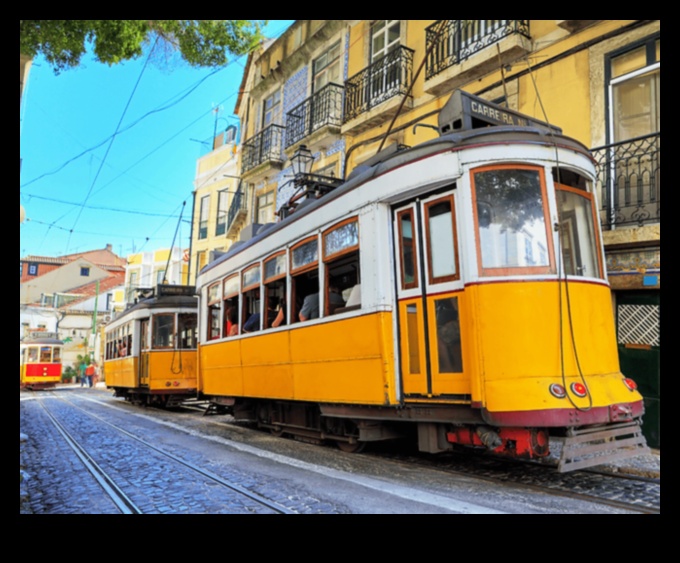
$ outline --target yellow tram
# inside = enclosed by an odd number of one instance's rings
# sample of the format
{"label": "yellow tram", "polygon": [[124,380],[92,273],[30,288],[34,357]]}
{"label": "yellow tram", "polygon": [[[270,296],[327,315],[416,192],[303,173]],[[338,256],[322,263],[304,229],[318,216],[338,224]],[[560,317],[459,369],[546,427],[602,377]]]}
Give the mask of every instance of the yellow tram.
{"label": "yellow tram", "polygon": [[[595,168],[587,148],[550,126],[458,91],[439,115],[440,137],[412,148],[387,150],[355,169],[343,184],[323,190],[310,184],[304,197],[284,208],[287,216],[208,264],[199,274],[199,396],[229,411],[239,420],[251,420],[273,432],[335,442],[351,452],[369,442],[413,434],[421,451],[434,453],[464,446],[527,459],[547,456],[552,437],[564,442],[560,471],[567,471],[638,453],[647,448],[639,426],[644,404],[634,382],[620,372],[594,185]],[[508,125],[477,127],[473,113],[482,106],[502,115]],[[261,318],[253,332],[243,330],[254,312]],[[312,301],[317,304],[316,316],[305,313]]]}
{"label": "yellow tram", "polygon": [[194,286],[159,285],[154,289],[141,291],[141,297],[105,327],[105,341],[104,366],[107,388],[114,390],[116,396],[123,397],[130,402],[165,407],[175,406],[188,398],[195,398],[197,391],[197,352],[196,348],[197,300]]}
{"label": "yellow tram", "polygon": [[63,368],[62,364],[63,342],[55,338],[38,338],[26,339],[20,343],[20,388],[34,390],[54,388],[61,380]]}

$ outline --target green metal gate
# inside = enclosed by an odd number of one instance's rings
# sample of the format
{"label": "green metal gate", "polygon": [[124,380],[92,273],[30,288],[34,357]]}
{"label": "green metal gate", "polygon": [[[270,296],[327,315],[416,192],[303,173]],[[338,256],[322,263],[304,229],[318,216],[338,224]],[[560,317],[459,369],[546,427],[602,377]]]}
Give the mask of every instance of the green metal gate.
{"label": "green metal gate", "polygon": [[616,293],[617,338],[621,370],[627,376],[635,380],[644,399],[645,411],[642,428],[649,446],[653,448],[660,448],[660,291],[623,291]]}

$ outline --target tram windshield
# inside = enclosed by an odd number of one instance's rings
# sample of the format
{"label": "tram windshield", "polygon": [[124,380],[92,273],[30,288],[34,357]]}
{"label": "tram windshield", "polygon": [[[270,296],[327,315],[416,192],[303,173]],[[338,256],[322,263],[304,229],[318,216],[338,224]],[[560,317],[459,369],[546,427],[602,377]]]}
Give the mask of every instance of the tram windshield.
{"label": "tram windshield", "polygon": [[548,234],[546,214],[546,200],[542,170],[526,167],[498,167],[474,172],[474,195],[476,202],[479,250],[481,270],[484,275],[492,275],[516,273],[545,273],[549,271],[550,264],[548,248]]}
{"label": "tram windshield", "polygon": [[43,363],[51,363],[52,361],[52,348],[49,346],[43,346],[40,350],[40,362]]}

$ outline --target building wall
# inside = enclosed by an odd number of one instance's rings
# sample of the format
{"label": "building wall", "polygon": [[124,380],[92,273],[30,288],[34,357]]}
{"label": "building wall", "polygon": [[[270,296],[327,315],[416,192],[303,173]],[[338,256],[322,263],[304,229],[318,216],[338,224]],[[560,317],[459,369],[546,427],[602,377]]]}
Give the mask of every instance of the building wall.
{"label": "building wall", "polygon": [[172,249],[161,249],[153,251],[138,253],[128,256],[125,280],[126,294],[126,299],[129,303],[134,297],[134,289],[139,288],[152,288],[162,281],[162,275],[165,271],[166,283],[176,285],[185,284],[187,279],[188,265],[184,258],[185,254],[184,250],[174,246]]}
{"label": "building wall", "polygon": [[[194,182],[194,193],[192,217],[192,238],[190,254],[190,262],[186,263],[188,278],[187,283],[191,284],[195,283],[196,275],[208,261],[211,251],[227,251],[234,239],[227,236],[228,232],[217,234],[219,191],[228,190],[226,202],[227,214],[239,185],[238,150],[234,143],[228,143],[217,148],[201,158],[197,162],[196,176]],[[201,219],[201,203],[204,198],[208,198],[209,204],[207,231],[205,238],[201,238],[199,234]]]}
{"label": "building wall", "polygon": [[[77,287],[107,278],[109,273],[86,259],[77,259],[72,262],[26,282],[20,284],[20,304],[40,302],[41,294],[67,293]],[[83,268],[88,270],[88,275],[82,275]]]}

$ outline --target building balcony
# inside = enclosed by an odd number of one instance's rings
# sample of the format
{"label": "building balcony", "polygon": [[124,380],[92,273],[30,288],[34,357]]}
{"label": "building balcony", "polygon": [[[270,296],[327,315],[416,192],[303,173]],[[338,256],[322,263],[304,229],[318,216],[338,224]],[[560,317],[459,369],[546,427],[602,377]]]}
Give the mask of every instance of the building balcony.
{"label": "building balcony", "polygon": [[[452,91],[464,84],[482,76],[493,70],[498,70],[499,66],[510,63],[530,52],[529,20],[441,20],[426,29],[426,51],[428,52],[425,69],[425,88],[428,93],[439,95]],[[499,48],[491,53],[485,50],[493,44]]]}
{"label": "building balcony", "polygon": [[228,211],[226,225],[226,234],[227,238],[234,240],[238,239],[239,234],[247,220],[247,199],[243,183],[241,183],[235,193],[232,200]]}
{"label": "building balcony", "polygon": [[641,227],[645,225],[660,223],[660,133],[641,137],[592,149],[592,154],[597,163],[597,189],[600,200],[600,219],[603,230],[611,230],[623,226]]}
{"label": "building balcony", "polygon": [[[345,82],[344,121],[342,129],[343,134],[355,134],[379,125],[393,118],[398,110],[401,103],[401,96],[406,95],[412,79],[414,50],[400,46],[349,79]],[[410,108],[410,104],[404,107]]]}
{"label": "building balcony", "polygon": [[293,152],[297,144],[303,141],[313,151],[321,144],[329,145],[339,140],[343,114],[343,101],[344,87],[337,84],[329,83],[286,114],[286,152]]}
{"label": "building balcony", "polygon": [[242,174],[259,172],[259,169],[274,167],[280,170],[283,164],[285,158],[283,154],[283,142],[285,129],[282,125],[271,124],[260,132],[243,143],[242,156]]}

